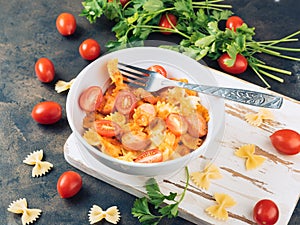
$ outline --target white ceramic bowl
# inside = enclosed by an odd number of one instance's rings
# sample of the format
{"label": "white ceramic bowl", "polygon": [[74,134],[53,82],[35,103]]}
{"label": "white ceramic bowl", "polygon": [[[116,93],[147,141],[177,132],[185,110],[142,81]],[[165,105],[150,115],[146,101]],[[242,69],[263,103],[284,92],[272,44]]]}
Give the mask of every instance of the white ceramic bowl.
{"label": "white ceramic bowl", "polygon": [[169,76],[180,78],[186,77],[190,83],[195,83],[211,85],[218,85],[209,69],[192,59],[179,53],[165,49],[153,47],[135,47],[116,51],[105,55],[99,58],[90,64],[80,72],[70,90],[67,97],[66,108],[67,118],[70,126],[77,140],[80,144],[80,152],[87,158],[92,157],[108,167],[117,171],[132,175],[137,175],[150,177],[173,173],[183,168],[192,160],[202,155],[203,156],[212,158],[217,154],[218,144],[224,131],[224,102],[222,99],[205,95],[201,95],[202,104],[208,108],[210,116],[210,120],[208,124],[208,133],[204,142],[199,148],[184,156],[176,159],[159,163],[146,164],[122,161],[105,154],[87,143],[82,136],[84,130],[82,126],[82,121],[86,113],[80,109],[78,102],[79,97],[82,91],[88,87],[94,85],[100,86],[104,89],[108,87],[109,79],[107,71],[106,63],[111,59],[117,58],[121,62],[147,68],[149,65],[159,64],[165,67]]}

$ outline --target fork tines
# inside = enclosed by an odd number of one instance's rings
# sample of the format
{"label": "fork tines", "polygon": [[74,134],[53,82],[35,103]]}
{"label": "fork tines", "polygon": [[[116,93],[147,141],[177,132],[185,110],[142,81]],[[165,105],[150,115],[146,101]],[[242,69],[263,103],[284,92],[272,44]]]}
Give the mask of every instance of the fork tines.
{"label": "fork tines", "polygon": [[119,62],[119,66],[118,68],[121,72],[124,79],[123,81],[128,84],[135,87],[142,87],[142,88],[146,86],[146,82],[147,82],[149,78],[146,74],[150,71],[145,70],[141,68],[137,68],[133,66],[124,64]]}

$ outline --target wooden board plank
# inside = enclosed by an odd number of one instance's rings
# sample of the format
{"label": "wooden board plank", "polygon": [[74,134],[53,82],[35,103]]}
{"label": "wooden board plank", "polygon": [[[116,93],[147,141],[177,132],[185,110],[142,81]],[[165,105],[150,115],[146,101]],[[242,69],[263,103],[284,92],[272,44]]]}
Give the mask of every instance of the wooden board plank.
{"label": "wooden board plank", "polygon": [[[244,117],[247,113],[258,112],[259,108],[240,104],[234,102],[226,101],[225,130],[223,136],[213,148],[217,148],[217,155],[204,155],[189,163],[188,167],[190,172],[201,171],[207,162],[211,162],[219,167],[222,175],[221,179],[212,180],[208,190],[202,190],[197,187],[191,182],[185,198],[179,208],[180,216],[195,223],[222,224],[254,224],[252,217],[252,209],[256,202],[263,198],[268,198],[273,200],[278,204],[280,212],[280,216],[278,224],[287,224],[295,208],[299,198],[300,188],[300,159],[299,155],[293,156],[287,156],[279,154],[272,146],[269,140],[270,134],[279,129],[288,128],[298,131],[300,131],[299,115],[300,111],[300,103],[285,96],[281,110],[271,110],[274,116],[274,120],[265,121],[260,127],[256,127],[252,126],[245,121]],[[127,175],[114,171],[98,162],[81,153],[80,148],[80,144],[71,135],[66,143],[64,152],[66,160],[75,167],[93,176],[119,188],[138,197],[144,196],[145,192],[143,185],[147,178]],[[228,209],[229,214],[229,218],[226,222],[217,220],[205,213],[205,209],[214,204],[213,193],[225,193],[231,196],[237,203],[235,206]],[[243,144],[256,144],[256,153],[262,155],[267,158],[263,165],[256,169],[250,171],[245,169],[245,160],[234,155],[234,151]],[[215,70],[211,70],[220,86],[234,87],[266,92],[273,94],[277,94],[270,91]],[[160,177],[156,178],[159,183],[161,190],[166,193],[171,191],[181,193],[184,187],[185,179],[184,169],[168,176]]]}

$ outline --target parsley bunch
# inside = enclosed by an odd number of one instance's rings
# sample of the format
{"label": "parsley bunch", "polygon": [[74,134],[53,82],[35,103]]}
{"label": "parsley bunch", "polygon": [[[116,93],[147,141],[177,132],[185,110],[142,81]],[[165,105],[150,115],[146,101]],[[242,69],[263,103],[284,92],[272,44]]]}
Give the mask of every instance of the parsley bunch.
{"label": "parsley bunch", "polygon": [[[85,0],[82,4],[84,7],[80,15],[86,17],[92,24],[103,15],[107,18],[116,22],[112,29],[116,36],[116,40],[107,41],[106,47],[109,49],[115,49],[129,47],[137,45],[142,45],[143,41],[147,39],[151,33],[158,32],[170,32],[183,37],[178,46],[163,46],[183,53],[197,60],[199,60],[206,56],[214,60],[218,59],[223,53],[227,52],[231,59],[226,62],[229,67],[233,65],[236,59],[237,54],[241,54],[246,57],[249,65],[267,87],[271,87],[262,76],[267,76],[282,83],[283,79],[271,73],[272,72],[288,75],[292,75],[290,71],[285,70],[270,66],[256,57],[257,54],[262,53],[292,60],[300,61],[300,59],[282,54],[281,51],[300,51],[300,49],[288,48],[281,47],[276,45],[284,42],[299,41],[295,37],[300,31],[278,40],[262,41],[256,41],[252,38],[255,35],[254,28],[249,27],[245,23],[235,31],[228,29],[220,29],[220,22],[228,19],[234,13],[229,10],[232,6],[221,3],[225,0],[202,0],[198,1],[188,0],[131,0],[123,7],[118,0],[113,0],[111,3],[106,0]],[[174,14],[177,18],[177,25],[171,28],[163,28],[158,25],[163,14]]]}
{"label": "parsley bunch", "polygon": [[[171,192],[167,195],[165,195],[161,192],[157,183],[154,178],[149,179],[146,184],[146,189],[148,197],[139,198],[135,200],[134,205],[132,211],[133,216],[138,218],[142,225],[157,225],[164,217],[171,218],[175,218],[178,214],[178,207],[184,198],[188,186],[189,180],[189,174],[187,166],[186,169],[186,176],[187,178],[185,187],[178,201],[176,198],[179,194]],[[153,205],[160,215],[156,215],[152,213],[149,208],[149,203]],[[167,205],[165,201],[169,201]]]}

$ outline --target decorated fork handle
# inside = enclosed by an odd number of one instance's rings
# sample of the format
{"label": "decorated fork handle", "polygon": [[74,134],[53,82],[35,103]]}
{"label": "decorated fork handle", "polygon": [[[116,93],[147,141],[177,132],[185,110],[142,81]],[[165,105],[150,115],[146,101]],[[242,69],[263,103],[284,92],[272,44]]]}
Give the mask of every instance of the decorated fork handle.
{"label": "decorated fork handle", "polygon": [[269,108],[278,109],[281,107],[283,101],[282,97],[272,95],[260,92],[248,90],[232,88],[218,87],[192,84],[180,82],[175,82],[179,84],[178,85],[178,86],[199,92],[219,97],[221,97],[225,99],[237,102],[254,106]]}

